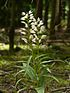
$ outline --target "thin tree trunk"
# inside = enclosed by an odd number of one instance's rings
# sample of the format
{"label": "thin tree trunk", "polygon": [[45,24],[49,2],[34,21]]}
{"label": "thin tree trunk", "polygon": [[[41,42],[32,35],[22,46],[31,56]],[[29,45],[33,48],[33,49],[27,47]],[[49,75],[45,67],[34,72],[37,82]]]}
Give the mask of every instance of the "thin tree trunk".
{"label": "thin tree trunk", "polygon": [[56,27],[57,25],[58,31],[61,31],[61,23],[62,11],[62,6],[61,8],[62,4],[62,0],[57,0],[57,2],[56,6],[57,4],[56,8],[56,12],[55,23]]}
{"label": "thin tree trunk", "polygon": [[44,21],[45,27],[48,28],[48,21],[47,23],[48,19],[48,12],[49,4],[49,0],[45,0],[45,10]]}
{"label": "thin tree trunk", "polygon": [[67,27],[67,32],[70,33],[70,0],[68,0],[69,11],[68,12],[68,19],[67,22],[68,20]]}
{"label": "thin tree trunk", "polygon": [[37,3],[37,7],[36,14],[36,18],[40,17],[38,18],[42,19],[42,14],[43,4],[43,0],[38,0]]}
{"label": "thin tree trunk", "polygon": [[13,0],[9,1],[11,2],[11,19],[10,23],[9,36],[9,50],[12,51],[13,51],[14,47],[14,40],[15,28],[15,14],[14,16],[15,12],[15,1]]}
{"label": "thin tree trunk", "polygon": [[64,1],[62,0],[62,17],[64,21],[65,19],[65,13],[66,1]]}
{"label": "thin tree trunk", "polygon": [[50,39],[55,39],[55,20],[56,8],[56,0],[52,0],[51,5],[52,5],[51,10],[52,8],[51,12],[51,16],[50,29]]}

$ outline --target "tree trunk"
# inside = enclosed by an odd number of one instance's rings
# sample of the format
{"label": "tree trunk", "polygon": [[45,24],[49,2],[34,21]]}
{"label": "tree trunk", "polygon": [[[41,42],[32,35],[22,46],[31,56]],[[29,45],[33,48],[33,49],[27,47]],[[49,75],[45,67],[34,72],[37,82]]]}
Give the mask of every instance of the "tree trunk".
{"label": "tree trunk", "polygon": [[38,0],[37,3],[37,7],[36,14],[36,18],[40,17],[38,18],[42,19],[42,14],[43,4],[43,0]]}
{"label": "tree trunk", "polygon": [[11,14],[11,16],[10,20],[11,18],[10,23],[9,36],[9,50],[12,51],[13,51],[14,47],[14,40],[15,28],[15,1],[13,0],[10,1],[11,5],[11,12],[10,10]]}
{"label": "tree trunk", "polygon": [[62,6],[61,8],[62,4],[62,0],[57,0],[56,6],[57,4],[56,9],[56,13],[55,20],[55,24],[57,27],[58,34],[61,30],[61,23],[62,11]]}
{"label": "tree trunk", "polygon": [[67,27],[67,32],[70,33],[70,0],[68,0],[69,11],[68,12],[68,19],[67,22],[68,20]]}
{"label": "tree trunk", "polygon": [[51,10],[52,8],[51,12],[51,16],[50,29],[50,39],[55,39],[55,20],[56,8],[56,0],[52,0],[51,5]]}
{"label": "tree trunk", "polygon": [[61,0],[56,0],[56,6],[57,4],[56,8],[55,21],[55,25],[59,25],[61,20],[60,21],[61,15]]}
{"label": "tree trunk", "polygon": [[48,19],[48,12],[49,4],[49,0],[45,0],[45,10],[44,21],[45,27],[48,28],[48,21],[47,23]]}
{"label": "tree trunk", "polygon": [[64,21],[65,19],[65,13],[66,1],[64,0],[62,0],[62,17]]}

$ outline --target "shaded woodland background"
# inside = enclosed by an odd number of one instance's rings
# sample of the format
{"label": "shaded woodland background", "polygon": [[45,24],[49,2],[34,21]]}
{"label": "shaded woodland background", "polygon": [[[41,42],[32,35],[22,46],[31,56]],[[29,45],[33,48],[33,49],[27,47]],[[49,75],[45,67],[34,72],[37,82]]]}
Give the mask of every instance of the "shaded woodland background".
{"label": "shaded woodland background", "polygon": [[[12,50],[13,50],[14,45],[15,29],[19,29],[19,28],[23,27],[23,23],[22,25],[20,19],[21,18],[21,14],[24,10],[24,13],[26,10],[26,12],[30,10],[32,10],[36,18],[38,18],[38,17],[43,20],[45,26],[49,33],[49,39],[52,40],[54,39],[55,40],[57,39],[68,40],[69,43],[70,29],[70,0],[31,0],[33,1],[29,0],[25,0],[27,1],[21,0],[1,0],[0,3],[0,30],[3,28],[5,29],[5,32],[8,37],[8,41],[10,42],[8,42],[10,46],[9,49]],[[57,41],[61,42],[60,40]],[[0,32],[2,33],[2,31],[0,31]],[[3,41],[2,39],[1,41]]]}

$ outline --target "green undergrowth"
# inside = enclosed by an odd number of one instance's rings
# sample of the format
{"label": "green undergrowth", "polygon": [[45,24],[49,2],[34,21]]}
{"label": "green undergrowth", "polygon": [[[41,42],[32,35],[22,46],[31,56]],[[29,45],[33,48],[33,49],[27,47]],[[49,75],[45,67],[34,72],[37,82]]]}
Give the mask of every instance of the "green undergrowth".
{"label": "green undergrowth", "polygon": [[[46,54],[47,56],[43,59],[46,60],[55,60],[51,63],[47,64],[44,65],[47,65],[52,72],[52,73],[59,81],[59,83],[58,83],[52,79],[46,80],[48,81],[47,83],[49,87],[50,90],[56,88],[65,86],[69,86],[70,84],[70,80],[69,76],[70,70],[70,55],[69,50],[70,52],[70,47],[65,48],[67,47],[51,46],[53,47],[48,47],[45,49],[39,49],[39,51],[36,47],[33,51],[34,55],[35,56],[43,54]],[[20,48],[22,49],[18,51],[14,51],[13,55],[10,54],[8,50],[1,50],[0,59],[0,90],[5,91],[4,93],[17,93],[17,91],[20,87],[22,88],[23,86],[23,82],[20,82],[18,88],[18,89],[16,89],[15,85],[18,78],[19,79],[24,76],[22,74],[16,77],[15,74],[21,69],[15,67],[17,66],[21,66],[23,61],[27,61],[28,58],[31,54],[32,56],[32,50],[25,48],[24,49]]]}

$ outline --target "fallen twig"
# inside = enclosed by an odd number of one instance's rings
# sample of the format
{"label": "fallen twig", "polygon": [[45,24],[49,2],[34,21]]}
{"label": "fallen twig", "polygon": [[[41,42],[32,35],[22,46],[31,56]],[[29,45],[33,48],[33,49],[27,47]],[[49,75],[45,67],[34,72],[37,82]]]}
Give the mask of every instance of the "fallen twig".
{"label": "fallen twig", "polygon": [[70,85],[69,87],[63,87],[56,89],[55,89],[50,92],[53,92],[65,90],[70,89]]}

